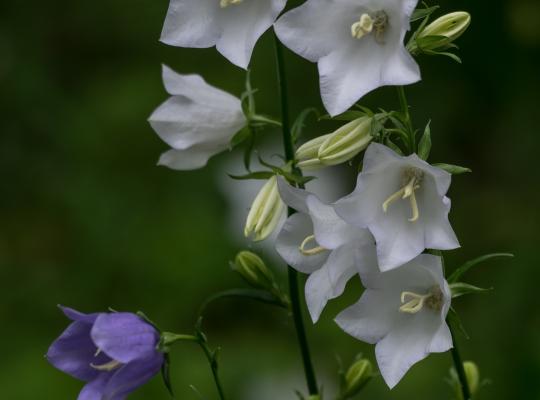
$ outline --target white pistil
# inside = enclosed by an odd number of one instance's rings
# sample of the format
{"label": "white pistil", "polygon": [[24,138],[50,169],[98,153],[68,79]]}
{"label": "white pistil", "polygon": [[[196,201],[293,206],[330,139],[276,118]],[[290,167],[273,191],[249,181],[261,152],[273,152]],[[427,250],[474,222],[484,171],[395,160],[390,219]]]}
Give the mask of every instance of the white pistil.
{"label": "white pistil", "polygon": [[327,250],[327,249],[321,246],[317,246],[312,248],[306,249],[307,245],[311,242],[315,242],[316,243],[315,239],[315,235],[311,235],[307,237],[306,237],[302,243],[299,247],[299,250],[302,254],[307,256],[319,254]]}
{"label": "white pistil", "polygon": [[221,8],[225,8],[230,5],[234,5],[238,4],[242,2],[242,0],[220,0],[220,6]]}
{"label": "white pistil", "polygon": [[376,41],[380,44],[384,43],[383,38],[384,34],[388,27],[388,15],[383,11],[379,11],[371,15],[367,13],[362,14],[359,20],[351,25],[351,33],[352,37],[357,39],[361,39],[365,36],[373,33]]}
{"label": "white pistil", "polygon": [[399,307],[399,311],[404,313],[415,314],[422,310],[425,307],[435,310],[440,310],[443,302],[442,293],[439,287],[435,286],[426,294],[420,294],[412,292],[407,291],[401,292],[401,301],[402,305]]}
{"label": "white pistil", "polygon": [[113,360],[112,360],[108,362],[107,363],[98,365],[91,363],[90,364],[91,367],[99,371],[106,371],[108,372],[119,368],[123,365],[119,361]]}
{"label": "white pistil", "polygon": [[420,188],[420,183],[422,179],[422,175],[421,171],[411,170],[406,172],[406,176],[408,179],[407,183],[401,188],[386,199],[382,205],[383,210],[386,214],[390,205],[401,198],[401,199],[405,199],[409,198],[412,214],[411,218],[407,219],[411,222],[416,222],[419,218],[419,210],[415,192],[417,190]]}

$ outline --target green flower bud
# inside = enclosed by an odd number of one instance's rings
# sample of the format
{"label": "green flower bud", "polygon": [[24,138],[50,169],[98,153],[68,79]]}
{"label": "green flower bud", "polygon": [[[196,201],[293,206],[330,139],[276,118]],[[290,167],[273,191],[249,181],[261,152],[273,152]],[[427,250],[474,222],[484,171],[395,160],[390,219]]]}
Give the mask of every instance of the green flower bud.
{"label": "green flower bud", "polygon": [[480,375],[479,370],[477,366],[474,362],[470,361],[464,361],[463,365],[467,379],[468,385],[472,396],[477,392],[480,385]]}
{"label": "green flower bud", "polygon": [[247,238],[252,237],[254,241],[260,241],[265,239],[273,232],[285,210],[285,205],[279,195],[276,176],[273,176],[266,182],[257,195],[253,203],[247,218],[244,233]]}
{"label": "green flower bud", "polygon": [[307,142],[298,148],[296,152],[297,166],[305,170],[312,170],[323,167],[323,165],[319,159],[318,156],[320,146],[333,134],[327,134],[318,137]]}
{"label": "green flower bud", "polygon": [[[438,50],[446,48],[464,33],[470,24],[471,20],[470,14],[466,12],[460,11],[447,14],[437,19],[424,28],[418,35],[416,39],[418,46],[419,47],[424,50]],[[428,36],[437,37],[432,40],[428,40]]]}
{"label": "green flower bud", "polygon": [[245,281],[254,287],[264,289],[272,289],[275,285],[275,280],[273,275],[264,262],[257,254],[249,251],[242,251],[237,254],[234,263],[231,264],[233,270],[239,273]]}
{"label": "green flower bud", "polygon": [[371,130],[372,118],[365,116],[354,120],[346,124],[331,134],[323,143],[320,147],[318,153],[318,157],[324,165],[335,165],[343,163],[353,158],[368,146],[372,139]]}
{"label": "green flower bud", "polygon": [[350,160],[367,147],[372,140],[371,129],[372,117],[364,116],[349,122],[332,133],[318,137],[304,144],[297,150],[296,155],[299,167],[306,170],[313,169],[340,164]]}
{"label": "green flower bud", "polygon": [[345,387],[343,391],[343,398],[347,398],[351,397],[355,395],[372,379],[373,375],[373,370],[372,363],[367,359],[359,359],[350,366],[345,375]]}

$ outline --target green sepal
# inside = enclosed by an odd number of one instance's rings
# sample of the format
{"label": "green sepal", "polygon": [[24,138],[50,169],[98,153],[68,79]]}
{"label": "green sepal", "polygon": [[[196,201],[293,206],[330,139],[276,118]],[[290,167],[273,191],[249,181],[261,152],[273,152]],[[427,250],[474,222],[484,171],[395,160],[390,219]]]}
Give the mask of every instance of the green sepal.
{"label": "green sepal", "polygon": [[426,8],[419,8],[414,11],[411,17],[410,22],[414,22],[416,21],[427,17],[434,13],[436,10],[440,8],[441,7],[437,5],[435,6],[429,7],[428,8],[426,4]]}
{"label": "green sepal", "polygon": [[493,253],[478,257],[469,261],[468,261],[459,267],[451,274],[447,280],[449,284],[457,282],[460,277],[473,267],[480,263],[488,260],[492,258],[503,257],[514,257],[514,255],[510,253]]}
{"label": "green sepal", "polygon": [[462,174],[465,173],[469,173],[473,171],[469,168],[463,167],[455,165],[443,163],[436,163],[432,165],[438,168],[442,169],[451,174],[456,175]]}
{"label": "green sepal", "polygon": [[455,298],[470,294],[478,294],[485,293],[489,291],[493,290],[493,288],[482,288],[478,287],[462,282],[456,282],[449,285],[452,294],[452,298]]}
{"label": "green sepal", "polygon": [[426,126],[423,134],[418,146],[418,156],[424,161],[428,159],[431,149],[432,144],[431,137],[430,125],[431,121],[429,121]]}
{"label": "green sepal", "polygon": [[231,149],[241,144],[242,143],[252,135],[252,132],[248,124],[242,128],[234,135],[230,141],[230,147]]}
{"label": "green sepal", "polygon": [[295,173],[295,171],[291,172],[292,166],[291,168],[292,162],[288,162],[285,166],[281,167],[271,164],[265,161],[259,156],[259,162],[264,166],[271,169],[275,175],[280,175],[284,177],[288,181],[291,183],[298,184],[302,185],[307,183],[316,178],[317,177],[311,176],[303,176],[299,174]]}
{"label": "green sepal", "polygon": [[174,392],[172,384],[170,377],[170,355],[166,353],[165,355],[164,353],[164,361],[161,368],[161,373],[163,381],[164,384],[172,399],[173,397],[174,399]]}
{"label": "green sepal", "polygon": [[236,175],[228,174],[228,175],[231,179],[238,180],[266,180],[270,178],[275,175],[275,173],[268,171],[255,171],[244,175]]}
{"label": "green sepal", "polygon": [[317,108],[306,108],[300,113],[293,124],[291,128],[291,132],[293,143],[296,144],[303,131],[305,127],[305,122],[308,116],[312,113],[318,118],[319,114]]}

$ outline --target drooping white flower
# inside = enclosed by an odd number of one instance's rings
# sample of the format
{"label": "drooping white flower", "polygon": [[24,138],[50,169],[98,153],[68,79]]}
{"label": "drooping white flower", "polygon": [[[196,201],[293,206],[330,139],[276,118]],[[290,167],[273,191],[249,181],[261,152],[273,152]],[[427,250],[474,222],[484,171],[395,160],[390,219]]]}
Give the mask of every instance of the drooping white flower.
{"label": "drooping white flower", "polygon": [[318,63],[322,99],[327,111],[333,116],[345,111],[368,92],[385,85],[404,85],[414,83],[420,79],[419,67],[405,48],[403,42],[405,34],[410,27],[410,19],[418,0],[308,0],[303,5],[288,12],[276,22],[275,29],[280,40],[289,48],[310,61]]}
{"label": "drooping white flower", "polygon": [[337,214],[350,223],[360,227],[367,227],[375,237],[377,248],[378,263],[381,271],[393,269],[411,260],[427,249],[449,250],[459,247],[458,241],[448,220],[448,215],[451,205],[450,199],[445,196],[451,182],[451,175],[444,170],[431,166],[414,154],[406,157],[400,156],[384,145],[372,143],[365,152],[362,172],[358,176],[357,185],[353,193],[339,201],[335,206]]}
{"label": "drooping white flower", "polygon": [[310,275],[305,286],[306,301],[312,320],[317,321],[328,300],[335,298],[342,294],[346,284],[357,272],[356,263],[375,263],[374,250],[374,241],[372,235],[365,229],[360,229],[346,223],[335,212],[332,206],[322,202],[314,195],[304,190],[295,188],[287,184],[284,180],[280,178],[278,185],[283,201],[298,212],[287,219],[276,241],[276,250],[289,265],[299,271]]}
{"label": "drooping white flower", "polygon": [[286,0],[171,0],[161,36],[161,41],[167,44],[180,47],[205,48],[216,46],[217,50],[231,62],[244,69],[248,66],[254,46],[263,33],[270,28],[286,4]]}
{"label": "drooping white flower", "polygon": [[360,265],[361,280],[366,289],[358,302],[338,315],[336,321],[341,328],[349,334],[365,342],[376,344],[376,356],[380,371],[387,385],[392,388],[397,384],[412,365],[423,359],[430,353],[444,352],[452,348],[452,339],[450,331],[445,320],[451,304],[451,293],[448,285],[444,278],[441,259],[433,255],[423,254],[399,268],[382,273],[371,265]]}
{"label": "drooping white flower", "polygon": [[182,170],[190,170],[204,167],[210,157],[227,149],[231,139],[247,122],[242,110],[241,101],[237,98],[208,84],[199,75],[182,75],[163,65],[163,79],[165,87],[171,97],[155,110],[149,119],[151,125],[161,139],[173,148],[161,155],[158,165],[163,165],[173,169]]}

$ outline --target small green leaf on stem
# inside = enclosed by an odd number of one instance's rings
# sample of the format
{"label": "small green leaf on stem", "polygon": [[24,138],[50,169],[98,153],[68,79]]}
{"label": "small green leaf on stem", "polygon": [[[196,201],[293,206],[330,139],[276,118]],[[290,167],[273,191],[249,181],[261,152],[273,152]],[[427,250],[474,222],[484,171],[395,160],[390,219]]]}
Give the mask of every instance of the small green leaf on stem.
{"label": "small green leaf on stem", "polygon": [[483,262],[493,258],[506,257],[514,257],[514,255],[510,253],[492,253],[494,254],[489,254],[478,257],[465,263],[455,270],[450,276],[447,280],[450,284],[457,282],[460,277],[473,267]]}
{"label": "small green leaf on stem", "polygon": [[418,156],[423,160],[427,160],[429,156],[431,149],[432,144],[431,137],[430,125],[431,121],[429,121],[426,126],[422,137],[419,143],[418,150]]}
{"label": "small green leaf on stem", "polygon": [[437,163],[432,165],[436,167],[442,169],[451,174],[455,175],[472,172],[472,170],[468,168],[450,164],[442,163]]}
{"label": "small green leaf on stem", "polygon": [[471,285],[466,283],[460,282],[456,282],[449,285],[452,293],[452,298],[455,298],[470,294],[478,294],[485,293],[489,291],[493,290],[493,288],[482,288]]}

